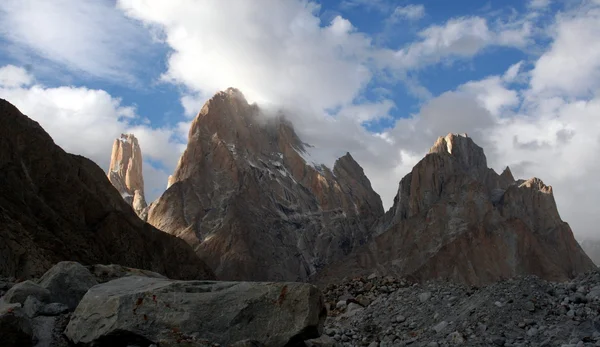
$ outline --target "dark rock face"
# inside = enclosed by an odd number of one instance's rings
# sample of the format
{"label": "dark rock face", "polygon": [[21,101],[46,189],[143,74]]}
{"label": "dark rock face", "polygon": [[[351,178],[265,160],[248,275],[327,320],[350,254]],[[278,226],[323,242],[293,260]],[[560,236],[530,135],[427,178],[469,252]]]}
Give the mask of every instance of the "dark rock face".
{"label": "dark rock face", "polygon": [[568,224],[561,220],[556,207],[551,188],[537,178],[515,181],[508,168],[500,175],[489,169],[482,149],[466,136],[450,134],[438,139],[428,155],[417,164],[409,174],[402,179],[393,206],[374,229],[378,235],[372,242],[323,272],[318,280],[329,281],[348,275],[369,273],[376,269],[380,272],[405,276],[416,280],[443,279],[472,284],[483,284],[519,275],[534,274],[549,280],[565,280],[595,267],[576,241]]}
{"label": "dark rock face", "polygon": [[307,147],[297,136],[290,123],[281,117],[265,117],[256,105],[249,105],[240,92],[233,88],[217,94],[205,104],[191,126],[187,148],[181,157],[174,174],[170,177],[168,190],[150,206],[148,221],[158,228],[186,240],[216,273],[219,278],[229,280],[305,280],[325,265],[342,257],[370,238],[370,226],[384,213],[380,197],[374,192],[362,169],[348,153],[336,161],[333,171],[323,166],[312,166],[305,160]]}
{"label": "dark rock face", "polygon": [[22,114],[7,101],[0,99],[0,276],[26,278],[41,275],[55,263],[64,260],[78,261],[84,264],[113,263],[160,272],[172,278],[194,279],[213,278],[213,274],[183,241],[158,230],[140,220],[109,181],[104,173],[96,164],[85,158],[64,152],[38,124]]}

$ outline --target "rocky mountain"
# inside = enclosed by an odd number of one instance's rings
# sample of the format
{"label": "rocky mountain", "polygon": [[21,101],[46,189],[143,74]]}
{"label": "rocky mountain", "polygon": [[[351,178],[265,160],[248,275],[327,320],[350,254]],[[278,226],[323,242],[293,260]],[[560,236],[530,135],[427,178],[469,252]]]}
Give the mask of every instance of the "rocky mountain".
{"label": "rocky mountain", "polygon": [[230,280],[305,280],[325,265],[346,255],[369,239],[371,226],[383,213],[381,199],[373,190],[362,169],[349,153],[338,159],[332,170],[322,165],[313,165],[307,161],[307,145],[300,140],[292,126],[284,117],[266,117],[255,103],[250,105],[238,90],[232,88],[218,93],[205,104],[191,125],[187,147],[169,181],[169,189],[150,207],[148,221],[154,226],[187,241],[216,273],[219,278]]}
{"label": "rocky mountain", "polygon": [[120,138],[114,141],[109,169],[107,173],[109,180],[117,189],[128,204],[130,204],[141,219],[147,220],[147,204],[144,195],[144,184],[142,167],[143,161],[141,150],[137,138],[132,134],[122,134]]}
{"label": "rocky mountain", "polygon": [[598,239],[589,238],[581,241],[581,246],[586,253],[597,266],[600,265],[600,240]]}
{"label": "rocky mountain", "polygon": [[95,163],[83,157],[67,153],[57,146],[40,125],[23,114],[7,101],[0,99],[0,276],[26,278],[42,274],[58,261],[72,260],[87,264],[110,263],[156,271],[173,278],[186,279],[198,279],[213,278],[213,274],[185,242],[160,231],[139,219]]}
{"label": "rocky mountain", "polygon": [[540,179],[514,180],[508,166],[500,176],[489,168],[482,148],[476,145],[469,136],[451,134],[439,138],[426,156],[401,180],[393,206],[380,221],[376,228],[377,237],[350,256],[322,272],[318,280],[333,281],[347,275],[366,274],[373,272],[406,276],[414,280],[440,279],[472,284],[484,284],[520,275],[533,274],[548,280],[565,280],[595,267],[576,241],[568,224],[562,221],[557,210],[551,187],[545,185]]}

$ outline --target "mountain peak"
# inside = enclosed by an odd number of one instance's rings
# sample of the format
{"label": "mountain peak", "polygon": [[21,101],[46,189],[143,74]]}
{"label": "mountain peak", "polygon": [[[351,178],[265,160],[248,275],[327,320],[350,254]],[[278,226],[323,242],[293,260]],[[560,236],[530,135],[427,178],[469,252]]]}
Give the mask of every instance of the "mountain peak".
{"label": "mountain peak", "polygon": [[152,206],[149,212],[149,220],[154,226],[185,239],[215,269],[220,278],[250,280],[305,280],[326,264],[338,259],[369,238],[369,227],[383,212],[381,199],[373,190],[362,169],[348,153],[337,161],[333,171],[321,165],[311,165],[307,145],[300,140],[291,122],[282,115],[268,116],[255,104],[250,105],[235,88],[218,93],[205,104],[191,126],[188,144],[173,175],[169,180],[169,188]]}
{"label": "mountain peak", "polygon": [[120,138],[115,139],[112,151],[110,165],[107,174],[108,179],[123,197],[128,204],[132,205],[137,214],[143,218],[143,212],[147,206],[144,195],[144,184],[142,168],[142,155],[138,140],[133,134],[121,134]]}

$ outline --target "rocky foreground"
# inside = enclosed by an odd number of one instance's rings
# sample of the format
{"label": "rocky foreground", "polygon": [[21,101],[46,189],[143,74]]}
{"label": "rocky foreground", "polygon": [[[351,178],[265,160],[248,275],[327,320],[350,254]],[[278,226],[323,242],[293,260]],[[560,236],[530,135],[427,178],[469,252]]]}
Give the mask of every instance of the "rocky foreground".
{"label": "rocky foreground", "polygon": [[338,285],[329,285],[321,292],[313,285],[301,283],[188,281],[170,280],[157,273],[114,265],[85,266],[74,262],[60,262],[40,278],[16,283],[15,279],[0,279],[0,345],[4,347],[19,346],[54,347],[87,346],[159,347],[172,346],[202,347],[235,346],[370,346],[421,346],[425,347],[464,346],[600,346],[600,271],[586,273],[568,282],[554,283],[531,276],[505,280],[482,288],[437,282],[419,284],[391,277],[372,276],[347,280]]}
{"label": "rocky foreground", "polygon": [[319,340],[321,346],[425,346],[429,347],[446,346],[600,346],[600,272],[594,271],[580,276],[568,282],[560,283],[547,282],[534,276],[522,277],[506,280],[481,288],[442,283],[413,284],[390,277],[385,278],[373,276],[345,281],[342,285],[329,285],[325,291],[326,302],[330,309],[323,336]]}

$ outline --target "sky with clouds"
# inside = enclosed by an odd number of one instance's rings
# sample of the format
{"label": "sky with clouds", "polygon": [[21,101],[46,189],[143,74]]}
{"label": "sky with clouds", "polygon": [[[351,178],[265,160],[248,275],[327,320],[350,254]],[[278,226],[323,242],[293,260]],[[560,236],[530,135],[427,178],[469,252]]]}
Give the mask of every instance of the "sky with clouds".
{"label": "sky with clouds", "polygon": [[361,165],[387,208],[391,205],[400,179],[421,159],[438,136],[466,132],[485,150],[489,166],[500,172],[508,164],[517,178],[539,177],[553,187],[562,218],[570,223],[578,239],[599,235],[600,215],[595,211],[600,202],[600,162],[596,160],[600,149],[600,0],[457,1],[353,0],[320,1],[288,0],[3,0],[0,5],[0,95],[39,122],[65,150],[87,156],[107,170],[113,140],[123,132],[133,132],[140,140],[145,161],[146,194],[151,201],[163,191],[185,145],[189,124],[204,102],[217,91],[234,86],[265,109],[284,109],[304,141],[314,145],[313,158],[328,165],[349,150]]}

